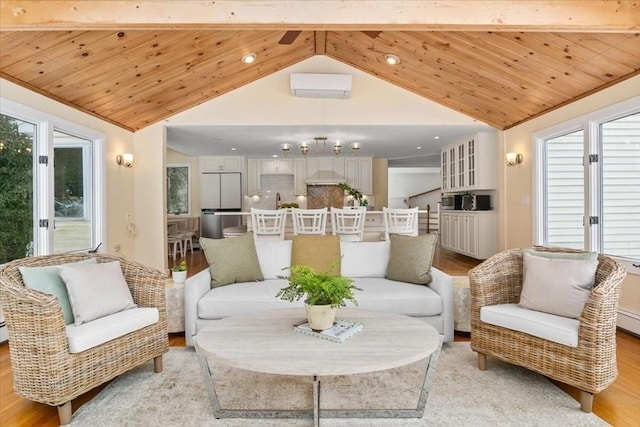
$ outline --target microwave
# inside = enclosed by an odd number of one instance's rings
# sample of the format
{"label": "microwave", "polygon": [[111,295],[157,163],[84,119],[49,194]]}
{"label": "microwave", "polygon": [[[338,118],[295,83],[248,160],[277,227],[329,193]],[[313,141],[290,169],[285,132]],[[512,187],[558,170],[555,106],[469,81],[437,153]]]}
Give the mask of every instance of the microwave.
{"label": "microwave", "polygon": [[490,195],[483,195],[467,194],[462,197],[462,210],[476,211],[489,210],[491,209],[490,200]]}
{"label": "microwave", "polygon": [[463,200],[463,195],[459,194],[450,194],[446,195],[442,195],[441,200],[441,210],[462,210]]}
{"label": "microwave", "polygon": [[441,207],[440,205],[441,210],[453,210],[454,208],[454,195],[442,195],[441,200]]}

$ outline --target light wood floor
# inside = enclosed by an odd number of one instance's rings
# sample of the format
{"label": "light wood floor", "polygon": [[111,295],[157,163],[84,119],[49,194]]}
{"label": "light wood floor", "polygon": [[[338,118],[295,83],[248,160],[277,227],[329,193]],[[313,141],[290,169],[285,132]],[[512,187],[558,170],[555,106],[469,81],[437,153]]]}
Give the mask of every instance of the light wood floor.
{"label": "light wood floor", "polygon": [[[640,338],[619,330],[617,334],[617,352],[619,376],[611,386],[594,397],[593,412],[611,425],[623,427],[639,426],[640,416]],[[5,343],[0,345],[0,426],[4,427],[25,426],[58,426],[57,408],[29,401],[15,394],[12,389],[12,383],[9,350],[9,345]],[[445,250],[438,250],[434,257],[433,266],[451,275],[466,275],[468,270],[478,264],[477,260]],[[201,251],[195,251],[193,255],[189,253],[186,258],[189,265],[188,275],[191,276],[208,266]],[[105,386],[103,385],[73,400],[73,411],[92,398]],[[169,334],[169,346],[185,346],[184,334]],[[556,384],[577,401],[579,400],[579,391],[573,387],[562,384]],[[468,334],[456,334],[455,341],[469,341]],[[169,266],[173,265],[173,260],[169,260]],[[491,369],[491,359],[489,359],[489,369]]]}

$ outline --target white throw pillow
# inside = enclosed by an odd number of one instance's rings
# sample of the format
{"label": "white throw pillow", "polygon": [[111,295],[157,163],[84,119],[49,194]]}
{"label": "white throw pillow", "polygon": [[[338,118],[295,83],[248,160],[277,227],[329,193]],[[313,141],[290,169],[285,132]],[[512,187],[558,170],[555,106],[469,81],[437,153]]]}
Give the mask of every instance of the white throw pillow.
{"label": "white throw pillow", "polygon": [[262,274],[265,280],[270,279],[274,279],[278,276],[289,277],[291,271],[282,269],[291,267],[292,240],[273,240],[263,239],[255,241],[256,250]]}
{"label": "white throw pillow", "polygon": [[356,278],[361,277],[384,278],[386,274],[390,251],[390,241],[382,241],[380,242],[340,242],[341,264],[341,275],[345,277]]}
{"label": "white throw pillow", "polygon": [[66,285],[74,317],[74,325],[79,326],[83,323],[127,309],[138,307],[134,302],[121,270],[120,261],[70,267],[64,266],[59,266],[59,273]]}
{"label": "white throw pillow", "polygon": [[523,254],[524,280],[519,305],[524,308],[571,318],[579,318],[585,303],[589,296],[595,281],[595,274],[598,263],[597,258],[583,260],[550,258],[535,256],[525,252]]}

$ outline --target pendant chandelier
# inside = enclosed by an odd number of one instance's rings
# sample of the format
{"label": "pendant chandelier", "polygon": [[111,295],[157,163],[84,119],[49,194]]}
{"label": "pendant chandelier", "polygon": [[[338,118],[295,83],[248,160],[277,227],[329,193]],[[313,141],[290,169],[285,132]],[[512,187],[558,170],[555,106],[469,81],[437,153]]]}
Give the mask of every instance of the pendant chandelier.
{"label": "pendant chandelier", "polygon": [[[297,144],[301,154],[305,157],[315,148],[315,153],[320,154],[325,154],[329,152],[329,149],[337,158],[340,154],[344,146],[340,141],[336,141],[328,146],[328,137],[314,137],[315,147],[313,147],[313,143],[311,143],[304,141]],[[357,155],[363,144],[359,142],[354,142],[348,145],[355,157]],[[283,151],[285,159],[288,155],[289,151],[291,151],[293,147],[291,143],[283,143],[278,147]]]}

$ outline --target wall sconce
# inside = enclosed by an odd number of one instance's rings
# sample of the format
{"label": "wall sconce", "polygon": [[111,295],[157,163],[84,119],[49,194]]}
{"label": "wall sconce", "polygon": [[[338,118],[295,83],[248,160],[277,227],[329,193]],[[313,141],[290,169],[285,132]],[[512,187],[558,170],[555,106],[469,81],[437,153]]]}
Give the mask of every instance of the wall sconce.
{"label": "wall sconce", "polygon": [[131,168],[133,165],[133,158],[134,160],[133,154],[129,153],[124,153],[116,156],[116,163],[121,166],[128,168]]}
{"label": "wall sconce", "polygon": [[523,155],[518,153],[516,153],[510,152],[512,153],[507,153],[506,156],[507,166],[511,167],[521,163],[523,160]]}

